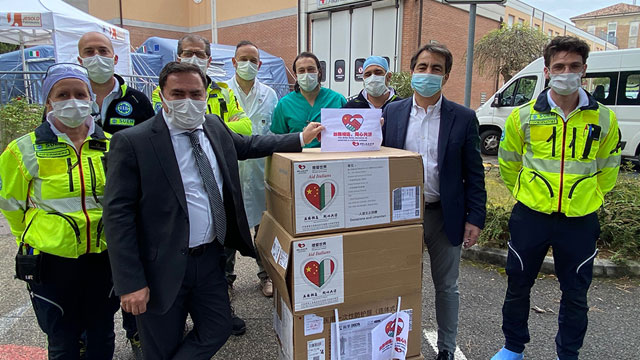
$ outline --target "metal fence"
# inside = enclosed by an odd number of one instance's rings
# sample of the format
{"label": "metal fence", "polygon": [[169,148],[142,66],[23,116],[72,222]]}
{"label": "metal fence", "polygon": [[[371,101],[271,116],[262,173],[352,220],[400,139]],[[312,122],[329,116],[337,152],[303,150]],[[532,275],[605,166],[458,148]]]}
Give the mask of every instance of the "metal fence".
{"label": "metal fence", "polygon": [[[11,71],[9,72],[0,72],[0,105],[4,105],[14,98],[25,98],[31,103],[43,103],[41,96],[42,81],[46,72],[38,71],[25,72],[23,71]],[[144,93],[150,100],[153,91],[158,85],[158,76],[134,75],[121,75],[128,85]],[[280,99],[291,91],[291,86],[287,83],[265,83],[275,91]]]}

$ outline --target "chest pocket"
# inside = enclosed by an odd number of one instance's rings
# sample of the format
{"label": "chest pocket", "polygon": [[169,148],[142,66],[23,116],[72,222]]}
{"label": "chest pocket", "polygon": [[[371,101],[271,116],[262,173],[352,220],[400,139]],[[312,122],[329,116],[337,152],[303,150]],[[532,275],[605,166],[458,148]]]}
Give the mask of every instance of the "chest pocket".
{"label": "chest pocket", "polygon": [[594,160],[598,151],[601,139],[606,135],[602,133],[602,129],[599,125],[587,123],[581,128],[575,127],[572,131],[577,134],[576,139],[576,153],[574,158],[581,160]]}
{"label": "chest pocket", "polygon": [[562,140],[562,125],[558,124],[556,119],[556,123],[542,124],[529,124],[530,140],[533,152],[534,158],[547,158],[547,159],[559,157],[561,152]]}

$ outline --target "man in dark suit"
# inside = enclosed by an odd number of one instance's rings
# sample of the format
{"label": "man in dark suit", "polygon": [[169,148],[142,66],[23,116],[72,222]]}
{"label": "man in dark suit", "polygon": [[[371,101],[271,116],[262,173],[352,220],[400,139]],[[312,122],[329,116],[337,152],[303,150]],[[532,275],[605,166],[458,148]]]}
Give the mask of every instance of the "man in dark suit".
{"label": "man in dark suit", "polygon": [[[136,315],[145,359],[210,359],[226,341],[231,331],[230,306],[224,274],[224,246],[237,249],[245,256],[255,256],[244,209],[238,173],[238,160],[267,156],[276,151],[301,151],[302,146],[317,137],[322,128],[319,124],[309,125],[302,133],[279,135],[246,137],[233,133],[216,115],[206,115],[206,80],[196,65],[183,63],[168,63],[162,71],[159,79],[164,109],[147,122],[114,134],[107,162],[107,183],[104,202],[104,221],[116,294],[120,296],[123,309]],[[183,338],[183,331],[187,313],[194,320],[194,328]]]}
{"label": "man in dark suit", "polygon": [[442,86],[447,82],[453,61],[451,53],[444,45],[429,45],[420,48],[411,60],[413,97],[388,104],[383,113],[385,121],[383,128],[383,145],[413,151],[422,154],[424,169],[424,239],[430,257],[431,273],[436,293],[435,301],[438,330],[438,360],[454,359],[458,321],[459,300],[458,285],[459,267],[462,243],[466,249],[475,244],[485,221],[486,211],[486,193],[484,185],[484,172],[479,147],[478,120],[472,110],[447,100],[441,93]]}

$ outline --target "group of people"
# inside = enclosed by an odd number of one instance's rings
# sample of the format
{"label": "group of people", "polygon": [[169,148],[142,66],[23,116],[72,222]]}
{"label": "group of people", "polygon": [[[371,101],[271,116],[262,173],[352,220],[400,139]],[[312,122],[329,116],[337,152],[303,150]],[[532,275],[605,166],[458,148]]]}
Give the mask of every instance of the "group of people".
{"label": "group of people", "polygon": [[[442,93],[452,70],[453,56],[443,44],[430,44],[419,48],[410,61],[412,96],[402,100],[389,85],[391,74],[386,58],[371,56],[363,63],[363,90],[351,100],[321,85],[322,69],[316,55],[305,51],[294,59],[295,90],[278,101],[275,92],[256,78],[261,65],[259,48],[248,40],[238,43],[233,61],[235,76],[227,82],[215,82],[205,74],[212,57],[208,40],[189,34],[178,41],[178,60],[163,67],[151,101],[113,72],[118,59],[108,38],[101,33],[87,33],[78,41],[78,64],[55,64],[48,69],[42,88],[46,111],[42,126],[10,143],[0,157],[0,207],[17,239],[16,276],[26,282],[40,328],[48,337],[49,359],[112,359],[114,350],[114,314],[121,307],[124,329],[135,353],[147,359],[210,359],[231,336],[244,334],[247,325],[231,308],[236,252],[256,258],[262,294],[271,296],[274,288],[256,253],[250,228],[257,232],[265,206],[264,157],[274,152],[299,152],[304,147],[319,146],[321,108],[383,108],[383,145],[417,152],[422,156],[424,176],[424,236],[435,293],[438,360],[454,359],[459,313],[458,279],[461,249],[475,245],[486,220],[486,193],[475,111],[446,99]],[[600,227],[595,212],[602,204],[604,195],[614,186],[620,162],[620,138],[615,115],[580,87],[590,48],[576,37],[555,37],[544,50],[545,72],[550,87],[534,100],[514,111],[508,119],[500,144],[499,161],[503,180],[517,201],[509,223],[511,235],[507,264],[508,286],[503,309],[504,346],[492,359],[521,360],[528,335],[529,294],[548,248],[552,246],[562,293],[556,342],[558,359],[577,359],[587,326],[587,297]],[[187,315],[193,320],[193,329],[185,329]]]}

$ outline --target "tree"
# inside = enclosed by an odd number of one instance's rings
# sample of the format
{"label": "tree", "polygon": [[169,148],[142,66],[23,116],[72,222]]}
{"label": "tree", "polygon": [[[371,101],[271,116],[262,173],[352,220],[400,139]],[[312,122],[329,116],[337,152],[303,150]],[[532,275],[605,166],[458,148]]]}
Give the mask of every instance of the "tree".
{"label": "tree", "polygon": [[539,30],[523,25],[517,24],[511,27],[504,24],[500,28],[493,30],[487,34],[474,45],[474,62],[477,66],[479,75],[487,74],[488,77],[498,74],[502,75],[505,82],[512,78],[515,74],[535,59],[543,55],[543,51],[550,38]]}
{"label": "tree", "polygon": [[0,54],[1,54],[17,50],[18,49],[18,45],[11,44],[0,42]]}

